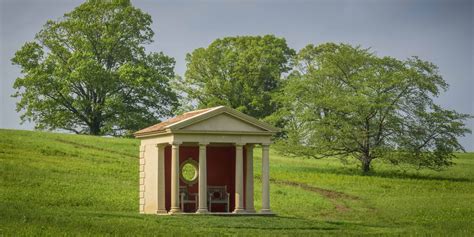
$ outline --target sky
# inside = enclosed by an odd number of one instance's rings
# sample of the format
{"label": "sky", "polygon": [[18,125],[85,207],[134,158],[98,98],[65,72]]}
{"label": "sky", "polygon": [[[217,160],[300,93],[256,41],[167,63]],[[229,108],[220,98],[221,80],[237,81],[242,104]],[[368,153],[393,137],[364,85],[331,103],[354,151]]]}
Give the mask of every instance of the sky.
{"label": "sky", "polygon": [[[464,113],[474,114],[474,5],[472,0],[348,0],[300,1],[296,0],[230,1],[207,0],[193,1],[131,0],[133,4],[152,16],[155,35],[153,43],[147,46],[147,51],[162,51],[176,60],[175,72],[179,75],[185,75],[185,55],[200,47],[206,47],[215,39],[227,36],[272,34],[286,39],[289,46],[298,50],[309,44],[320,44],[326,42],[340,42],[370,48],[380,56],[391,56],[401,59],[418,56],[439,66],[440,73],[450,85],[449,90],[434,100],[445,108]],[[15,111],[16,99],[9,96],[14,93],[12,86],[15,79],[21,75],[19,67],[11,65],[10,60],[14,54],[25,42],[33,40],[34,36],[48,19],[57,19],[67,12],[71,11],[83,1],[73,0],[0,0],[0,128],[32,130],[35,124],[28,123],[20,124],[20,114]],[[464,147],[470,151],[474,151],[474,135],[459,138]],[[467,125],[474,131],[474,120],[470,120]]]}

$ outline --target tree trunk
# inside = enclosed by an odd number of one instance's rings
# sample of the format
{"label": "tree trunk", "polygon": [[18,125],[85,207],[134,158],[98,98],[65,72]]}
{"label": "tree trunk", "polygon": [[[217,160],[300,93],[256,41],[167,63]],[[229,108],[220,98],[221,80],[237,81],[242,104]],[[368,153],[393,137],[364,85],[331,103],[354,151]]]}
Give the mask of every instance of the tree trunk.
{"label": "tree trunk", "polygon": [[364,155],[361,157],[362,171],[365,175],[366,174],[370,171],[370,166],[371,160],[370,156],[366,155]]}
{"label": "tree trunk", "polygon": [[89,128],[89,134],[92,135],[101,135],[101,129],[100,122],[93,122]]}

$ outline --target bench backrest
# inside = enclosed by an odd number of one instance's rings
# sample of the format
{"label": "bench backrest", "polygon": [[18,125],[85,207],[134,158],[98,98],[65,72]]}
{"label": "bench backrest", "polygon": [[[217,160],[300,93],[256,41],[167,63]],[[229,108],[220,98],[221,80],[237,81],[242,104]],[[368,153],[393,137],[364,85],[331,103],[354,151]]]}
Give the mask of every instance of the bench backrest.
{"label": "bench backrest", "polygon": [[209,197],[214,200],[227,200],[228,196],[227,187],[226,185],[222,186],[207,186]]}
{"label": "bench backrest", "polygon": [[179,193],[180,197],[182,195],[184,195],[184,199],[186,199],[186,200],[190,198],[189,192],[186,186],[180,186]]}

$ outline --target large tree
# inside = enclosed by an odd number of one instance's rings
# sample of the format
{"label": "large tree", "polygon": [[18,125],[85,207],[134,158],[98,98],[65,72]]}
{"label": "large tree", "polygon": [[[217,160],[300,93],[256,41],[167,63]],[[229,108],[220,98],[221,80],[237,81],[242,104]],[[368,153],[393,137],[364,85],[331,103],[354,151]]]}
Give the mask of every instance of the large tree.
{"label": "large tree", "polygon": [[317,46],[309,45],[299,52],[296,59],[296,69],[290,76],[278,99],[284,107],[273,116],[285,122],[283,137],[287,140],[281,140],[283,151],[292,154],[317,158],[330,157],[338,157],[342,158],[353,157],[359,160],[363,171],[368,172],[374,159],[382,159],[394,164],[407,163],[422,167],[437,169],[451,164],[453,152],[464,150],[456,138],[470,131],[465,127],[464,120],[471,116],[451,110],[447,110],[434,103],[433,98],[439,95],[441,91],[446,90],[448,85],[439,74],[436,65],[415,57],[403,61],[390,57],[378,57],[369,50],[344,44],[327,43]]}
{"label": "large tree", "polygon": [[16,53],[11,62],[21,67],[23,76],[15,80],[14,87],[18,90],[13,96],[21,98],[17,105],[18,111],[23,111],[22,120],[35,121],[37,129],[63,129],[79,133],[85,133],[97,135],[109,134],[113,135],[126,134],[152,123],[159,121],[159,117],[170,116],[177,102],[176,94],[170,89],[169,82],[174,76],[174,59],[160,53],[146,53],[144,45],[152,42],[153,32],[151,28],[152,20],[149,15],[132,6],[129,0],[117,0],[111,1],[89,0],[55,21],[49,20],[32,41],[25,44]]}
{"label": "large tree", "polygon": [[273,113],[279,107],[271,99],[273,92],[280,88],[283,74],[291,69],[289,63],[295,51],[288,47],[285,39],[269,35],[263,36],[247,36],[229,37],[215,40],[206,48],[199,48],[186,56],[187,68],[185,77],[181,82],[180,88],[185,92],[187,101],[200,107],[207,107],[221,105],[226,105],[258,118],[263,118]]}

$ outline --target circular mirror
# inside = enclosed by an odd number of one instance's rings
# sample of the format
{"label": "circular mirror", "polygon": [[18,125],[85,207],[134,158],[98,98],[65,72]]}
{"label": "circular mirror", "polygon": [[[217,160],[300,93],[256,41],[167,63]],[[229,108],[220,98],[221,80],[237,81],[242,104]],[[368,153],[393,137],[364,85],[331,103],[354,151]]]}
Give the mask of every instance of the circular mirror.
{"label": "circular mirror", "polygon": [[188,181],[192,181],[196,178],[197,174],[197,172],[194,166],[189,163],[188,163],[183,166],[182,171],[183,178]]}
{"label": "circular mirror", "polygon": [[180,176],[182,181],[190,185],[191,185],[197,182],[198,174],[198,163],[190,158],[189,159],[182,163],[181,165],[181,169]]}

